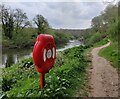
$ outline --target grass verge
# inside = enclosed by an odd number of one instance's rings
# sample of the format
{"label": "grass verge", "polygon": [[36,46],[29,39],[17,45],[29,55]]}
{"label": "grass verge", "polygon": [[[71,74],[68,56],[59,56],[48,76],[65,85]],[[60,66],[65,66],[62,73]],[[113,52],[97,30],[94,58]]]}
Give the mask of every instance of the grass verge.
{"label": "grass verge", "polygon": [[[75,96],[76,94],[76,90],[81,89],[78,91],[81,91],[82,90],[84,85],[85,85],[86,79],[86,70],[85,70],[87,65],[86,65],[87,63],[84,57],[83,53],[86,48],[85,46],[79,46],[81,47],[77,47],[65,50],[64,52],[58,53],[55,65],[46,75],[46,82],[45,86],[43,90],[40,90],[39,85],[39,74],[36,70],[34,65],[33,62],[32,58],[27,59],[23,60],[19,63],[7,68],[4,68],[2,74],[3,79],[2,82],[2,88],[3,92],[2,93],[3,97],[68,97]],[[84,96],[87,95],[83,92],[81,92],[80,96]]]}
{"label": "grass verge", "polygon": [[120,65],[118,65],[118,62],[119,60],[120,61],[119,59],[118,61],[118,47],[118,43],[117,42],[113,42],[110,44],[111,45],[105,48],[100,50],[99,55],[105,58],[109,61],[110,61],[112,65],[116,68],[120,70]]}

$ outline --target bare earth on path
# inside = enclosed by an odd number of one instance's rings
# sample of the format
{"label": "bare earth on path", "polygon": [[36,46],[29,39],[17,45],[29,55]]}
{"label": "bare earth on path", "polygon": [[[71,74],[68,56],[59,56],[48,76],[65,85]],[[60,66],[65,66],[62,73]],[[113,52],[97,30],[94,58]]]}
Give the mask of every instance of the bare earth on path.
{"label": "bare earth on path", "polygon": [[91,51],[92,57],[92,67],[90,75],[91,76],[90,79],[90,93],[89,97],[118,97],[118,74],[116,69],[112,66],[111,65],[105,58],[99,56],[98,54],[101,49],[106,47],[110,45],[110,42],[108,43],[107,44],[100,47],[95,48]]}

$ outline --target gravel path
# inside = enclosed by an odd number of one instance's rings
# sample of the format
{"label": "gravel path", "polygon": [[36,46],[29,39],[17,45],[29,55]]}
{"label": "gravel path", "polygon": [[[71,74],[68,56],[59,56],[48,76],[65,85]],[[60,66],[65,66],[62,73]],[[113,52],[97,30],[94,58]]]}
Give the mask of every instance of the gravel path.
{"label": "gravel path", "polygon": [[107,44],[100,47],[95,48],[91,51],[92,57],[92,69],[89,71],[91,71],[90,76],[91,76],[90,79],[90,93],[89,97],[118,97],[118,74],[115,68],[113,68],[109,62],[105,59],[104,58],[99,56],[98,54],[101,49],[106,47],[110,45],[110,42],[108,43]]}

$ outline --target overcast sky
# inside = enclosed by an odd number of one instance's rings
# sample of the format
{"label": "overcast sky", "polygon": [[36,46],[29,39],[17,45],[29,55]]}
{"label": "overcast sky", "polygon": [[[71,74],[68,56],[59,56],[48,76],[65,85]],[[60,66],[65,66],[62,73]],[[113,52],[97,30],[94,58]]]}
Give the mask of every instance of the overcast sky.
{"label": "overcast sky", "polygon": [[76,29],[82,29],[89,28],[91,24],[91,19],[96,16],[100,14],[105,8],[106,4],[105,4],[101,1],[97,0],[100,2],[7,2],[3,4],[7,5],[11,7],[11,9],[19,8],[26,12],[29,19],[30,20],[31,20],[37,15],[35,14],[40,14],[44,16],[48,21],[51,27],[55,28],[59,28]]}

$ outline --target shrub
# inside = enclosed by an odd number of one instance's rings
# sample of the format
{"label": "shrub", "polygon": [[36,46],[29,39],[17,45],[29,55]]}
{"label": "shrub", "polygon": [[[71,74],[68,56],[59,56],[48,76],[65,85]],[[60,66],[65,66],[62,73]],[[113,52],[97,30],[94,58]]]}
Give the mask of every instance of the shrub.
{"label": "shrub", "polygon": [[105,34],[103,34],[98,32],[96,33],[90,37],[89,42],[88,40],[88,45],[92,45],[100,41],[104,38],[105,38]]}

